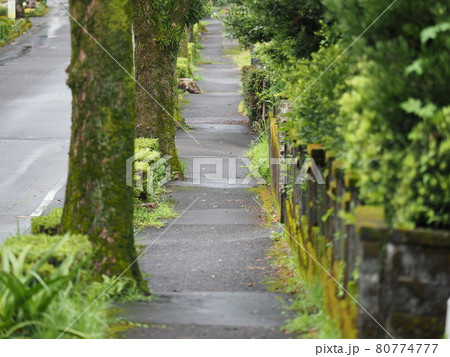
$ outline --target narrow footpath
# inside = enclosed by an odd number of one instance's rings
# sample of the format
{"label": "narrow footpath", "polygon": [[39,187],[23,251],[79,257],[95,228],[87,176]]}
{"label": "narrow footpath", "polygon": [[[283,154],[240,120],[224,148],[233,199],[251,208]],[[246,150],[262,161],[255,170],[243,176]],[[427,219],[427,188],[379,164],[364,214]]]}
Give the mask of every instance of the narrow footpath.
{"label": "narrow footpath", "polygon": [[[248,189],[256,185],[254,181],[244,185],[242,181],[248,174],[239,158],[243,156],[252,138],[246,119],[237,113],[237,108],[240,101],[239,72],[231,58],[225,56],[224,51],[235,46],[234,42],[224,39],[219,21],[208,18],[207,32],[204,36],[202,58],[212,64],[200,65],[199,75],[204,79],[198,82],[204,94],[186,96],[190,102],[181,112],[192,129],[188,134],[180,130],[177,136],[177,145],[180,155],[187,164],[187,180],[170,183],[168,187],[169,194],[176,203],[176,209],[182,215],[168,222],[167,230],[148,229],[140,235],[137,242],[146,248],[152,245],[140,260],[140,266],[144,273],[151,274],[150,287],[156,298],[150,302],[128,303],[126,307],[128,317],[134,321],[147,324],[149,328],[135,328],[127,331],[124,337],[133,338],[284,338],[289,337],[279,330],[285,319],[280,308],[280,296],[266,291],[263,281],[273,273],[266,256],[271,243],[271,230],[263,227],[264,213],[254,199],[255,195]],[[193,182],[193,157],[198,158],[215,158],[223,168],[223,177],[209,180],[202,176],[200,184]],[[216,172],[215,165],[201,165],[201,175]],[[229,180],[229,172],[233,172],[236,167],[236,184]]]}

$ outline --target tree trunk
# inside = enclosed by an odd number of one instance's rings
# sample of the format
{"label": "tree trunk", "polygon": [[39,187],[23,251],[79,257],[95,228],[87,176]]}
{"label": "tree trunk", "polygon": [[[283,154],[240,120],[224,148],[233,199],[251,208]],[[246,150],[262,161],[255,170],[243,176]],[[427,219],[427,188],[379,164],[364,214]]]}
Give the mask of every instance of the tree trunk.
{"label": "tree trunk", "polygon": [[194,25],[190,24],[192,25],[187,26],[187,41],[191,43],[194,42],[195,38],[194,40]]}
{"label": "tree trunk", "polygon": [[186,28],[183,32],[183,36],[181,38],[178,53],[178,57],[183,57],[188,58],[188,45],[187,26]]}
{"label": "tree trunk", "polygon": [[139,83],[142,84],[145,90],[139,86],[136,87],[136,137],[149,137],[158,138],[160,149],[163,155],[168,155],[172,158],[169,161],[175,171],[179,170],[180,168],[175,142],[176,125],[174,117],[177,101],[177,90],[176,67],[178,47],[161,49],[157,41],[151,41],[142,27],[136,24],[135,27],[135,36],[136,50],[135,54],[136,72],[136,78]]}
{"label": "tree trunk", "polygon": [[136,67],[136,79],[146,90],[137,85],[136,92],[136,136],[158,138],[162,155],[170,155],[171,159],[169,161],[174,171],[181,171],[181,166],[178,157],[175,144],[176,122],[174,118],[177,102],[177,93],[176,66],[179,43],[181,36],[172,38],[166,41],[166,36],[163,32],[175,31],[179,28],[184,29],[186,21],[186,12],[189,7],[190,0],[179,0],[172,12],[168,29],[166,24],[160,23],[158,15],[152,7],[152,1],[134,0],[135,63]]}
{"label": "tree trunk", "polygon": [[[69,4],[71,14],[88,33],[71,19],[71,34],[72,50],[71,63],[67,70],[68,74],[68,84],[72,91],[72,129],[69,159],[69,173],[62,222],[63,231],[88,235],[95,248],[94,268],[96,274],[121,275],[136,258],[133,233],[133,193],[131,187],[126,186],[126,160],[134,154],[135,108],[135,82],[125,71],[133,73],[133,55],[131,26],[132,14],[132,0],[71,0]],[[124,276],[133,276],[144,289],[144,286],[138,264],[134,263]],[[114,60],[88,35],[90,34],[110,53]],[[119,67],[115,60],[124,68]]]}
{"label": "tree trunk", "polygon": [[23,1],[19,0],[16,0],[15,5],[16,3],[16,19],[19,19],[24,17],[24,12]]}

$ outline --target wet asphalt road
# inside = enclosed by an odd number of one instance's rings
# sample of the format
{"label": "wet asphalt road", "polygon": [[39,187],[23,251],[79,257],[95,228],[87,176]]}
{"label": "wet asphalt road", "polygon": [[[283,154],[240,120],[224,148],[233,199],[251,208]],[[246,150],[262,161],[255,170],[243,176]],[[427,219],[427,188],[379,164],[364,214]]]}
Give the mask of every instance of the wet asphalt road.
{"label": "wet asphalt road", "polygon": [[[68,150],[70,135],[71,93],[65,82],[66,75],[65,70],[70,60],[70,33],[68,16],[54,1],[48,1],[50,11],[42,18],[32,18],[33,27],[9,45],[0,48],[0,242],[12,234],[25,231],[29,228],[30,215],[37,215],[52,201],[52,205],[61,205],[64,191],[63,187],[67,171]],[[60,3],[67,8],[69,2],[65,0]]]}

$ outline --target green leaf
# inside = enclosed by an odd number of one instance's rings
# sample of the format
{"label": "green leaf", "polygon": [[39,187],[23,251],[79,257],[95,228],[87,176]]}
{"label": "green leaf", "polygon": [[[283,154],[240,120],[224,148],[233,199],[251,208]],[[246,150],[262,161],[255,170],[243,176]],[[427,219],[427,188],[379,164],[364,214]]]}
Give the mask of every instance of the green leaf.
{"label": "green leaf", "polygon": [[450,22],[445,22],[423,29],[420,34],[421,43],[424,44],[430,39],[435,39],[438,33],[450,30]]}
{"label": "green leaf", "polygon": [[408,113],[416,114],[418,116],[424,118],[429,118],[433,116],[437,109],[437,107],[432,103],[428,103],[424,106],[422,106],[422,104],[421,100],[412,98],[409,98],[408,100],[400,104],[400,107]]}
{"label": "green leaf", "polygon": [[412,64],[405,68],[405,75],[407,76],[411,73],[415,72],[416,74],[421,75],[423,74],[423,70],[422,63],[423,65],[422,59],[418,58],[420,59],[415,60]]}

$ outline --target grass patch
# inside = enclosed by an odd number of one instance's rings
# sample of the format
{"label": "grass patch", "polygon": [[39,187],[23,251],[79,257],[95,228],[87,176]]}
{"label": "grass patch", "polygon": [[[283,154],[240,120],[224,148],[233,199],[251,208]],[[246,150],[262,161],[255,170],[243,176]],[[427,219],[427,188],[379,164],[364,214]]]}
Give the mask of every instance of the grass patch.
{"label": "grass patch", "polygon": [[224,52],[225,56],[232,58],[233,60],[239,68],[240,69],[245,66],[250,66],[251,64],[251,54],[250,50],[245,50],[240,48],[238,44],[231,49],[225,49]]}
{"label": "grass patch", "polygon": [[268,253],[271,261],[271,265],[275,268],[276,272],[275,276],[266,281],[267,286],[270,291],[283,293],[291,295],[293,301],[291,305],[284,308],[295,313],[295,317],[287,320],[283,328],[286,332],[295,334],[302,338],[342,338],[337,323],[326,314],[323,299],[323,289],[319,282],[308,285],[302,277],[297,267],[296,259],[293,254],[282,232],[275,232],[272,238],[274,243]]}
{"label": "grass patch", "polygon": [[221,62],[213,61],[200,58],[200,59],[195,61],[196,66],[197,65],[214,64],[221,64]]}
{"label": "grass patch", "polygon": [[[42,234],[38,235],[24,235],[8,238],[0,248],[0,338],[57,338],[68,328],[61,338],[105,338],[114,337],[114,329],[122,329],[134,326],[134,324],[116,317],[113,305],[115,301],[146,300],[134,279],[127,277],[118,279],[106,276],[94,278],[93,268],[90,259],[92,255],[92,247],[86,236],[78,235],[50,236]],[[96,300],[87,311],[86,306]]]}
{"label": "grass patch", "polygon": [[[77,235],[66,235],[61,237],[39,236],[20,236],[9,238],[0,249],[0,297],[0,338],[17,338],[21,337],[42,338],[57,338],[84,310],[86,306],[86,301],[93,301],[100,293],[96,287],[88,281],[92,275],[86,271],[91,247],[85,236]],[[108,299],[104,297],[99,299],[78,321],[74,323],[62,337],[67,338],[101,338],[106,336],[105,331],[110,321]]]}
{"label": "grass patch", "polygon": [[139,231],[145,228],[152,227],[162,228],[165,224],[164,220],[172,218],[176,216],[176,214],[173,209],[173,205],[167,201],[163,201],[156,204],[156,208],[148,208],[140,206],[136,206],[134,212],[134,223],[135,231]]}
{"label": "grass patch", "polygon": [[253,141],[250,147],[246,153],[246,156],[251,159],[251,163],[249,166],[250,174],[255,178],[258,183],[270,184],[270,178],[269,141],[268,134],[264,134],[257,139],[258,140]]}
{"label": "grass patch", "polygon": [[265,214],[266,216],[266,224],[268,227],[272,227],[272,224],[278,221],[279,217],[278,213],[275,206],[273,197],[270,191],[269,186],[265,185],[259,185],[256,187],[249,188],[249,191],[255,194],[259,198]]}
{"label": "grass patch", "polygon": [[238,112],[243,115],[243,116],[248,117],[248,112],[246,108],[244,100],[243,102],[242,100],[239,104],[238,108]]}

